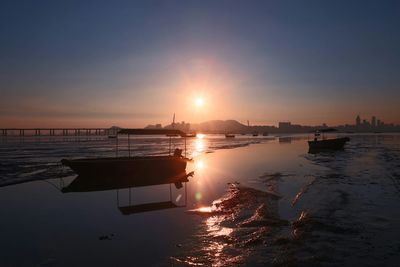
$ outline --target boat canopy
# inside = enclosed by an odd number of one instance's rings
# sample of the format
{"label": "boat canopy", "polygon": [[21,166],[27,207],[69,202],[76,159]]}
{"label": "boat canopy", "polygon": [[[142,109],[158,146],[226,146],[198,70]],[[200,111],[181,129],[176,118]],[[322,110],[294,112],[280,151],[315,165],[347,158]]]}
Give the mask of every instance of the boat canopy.
{"label": "boat canopy", "polygon": [[179,130],[173,129],[122,129],[116,134],[135,135],[176,135],[185,136],[185,133]]}

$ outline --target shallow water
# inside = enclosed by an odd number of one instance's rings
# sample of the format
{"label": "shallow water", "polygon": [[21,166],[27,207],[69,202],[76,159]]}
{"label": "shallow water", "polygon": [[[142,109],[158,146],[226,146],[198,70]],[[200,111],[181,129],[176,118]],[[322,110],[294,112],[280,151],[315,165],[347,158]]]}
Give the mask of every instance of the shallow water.
{"label": "shallow water", "polygon": [[[57,165],[60,159],[65,157],[114,156],[114,140],[55,140],[29,141],[9,140],[0,142],[1,174],[0,202],[2,238],[0,245],[0,266],[69,266],[73,265],[126,266],[181,266],[192,265],[215,266],[378,266],[398,266],[400,258],[400,215],[397,210],[400,194],[400,135],[354,135],[344,151],[307,154],[307,137],[300,136],[271,139],[243,137],[230,140],[216,136],[209,136],[188,140],[188,154],[195,159],[188,166],[187,170],[196,172],[182,188],[165,185],[84,193],[62,193],[60,189],[68,185],[75,177],[71,172]],[[170,199],[179,207],[127,215],[123,215],[118,208],[131,204],[162,202]],[[139,147],[134,154],[159,154],[169,148],[168,138],[138,138],[135,143]]]}
{"label": "shallow water", "polygon": [[[61,168],[60,160],[64,158],[71,158],[112,157],[119,156],[162,155],[167,154],[177,148],[184,148],[184,138],[172,138],[170,143],[169,137],[159,137],[155,136],[145,137],[130,137],[130,155],[128,151],[129,146],[126,137],[119,138],[118,145],[115,139],[110,139],[106,137],[60,137],[0,137],[0,186],[3,185],[33,180],[65,177],[74,173],[65,168]],[[212,152],[219,149],[226,149],[240,147],[258,143],[269,139],[272,137],[259,137],[239,136],[234,139],[226,139],[222,136],[214,135],[208,135],[203,138],[187,138],[187,156],[190,158],[202,153]]]}

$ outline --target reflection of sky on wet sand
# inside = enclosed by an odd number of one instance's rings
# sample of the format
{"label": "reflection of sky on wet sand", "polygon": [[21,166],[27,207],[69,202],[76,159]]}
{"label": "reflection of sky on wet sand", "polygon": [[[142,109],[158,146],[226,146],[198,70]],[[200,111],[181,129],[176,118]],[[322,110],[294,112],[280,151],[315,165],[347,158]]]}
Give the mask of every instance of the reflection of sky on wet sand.
{"label": "reflection of sky on wet sand", "polygon": [[[305,140],[292,139],[292,143],[273,142],[232,151],[222,151],[209,155],[201,155],[194,160],[202,163],[193,167],[200,173],[195,177],[202,182],[193,184],[195,194],[204,196],[193,204],[192,214],[203,219],[193,240],[186,244],[191,249],[175,258],[180,262],[193,263],[216,266],[227,266],[246,263],[250,265],[263,263],[278,264],[315,264],[324,258],[327,264],[342,262],[349,257],[343,257],[343,251],[350,251],[359,262],[374,262],[374,257],[360,261],[357,255],[364,253],[372,245],[364,240],[372,238],[380,244],[387,242],[386,249],[379,249],[376,255],[387,255],[385,262],[391,264],[397,261],[390,250],[393,242],[389,234],[374,236],[381,231],[391,230],[392,235],[399,232],[395,226],[400,217],[392,215],[397,206],[396,202],[387,200],[387,196],[393,194],[398,196],[399,191],[391,184],[399,174],[393,171],[400,158],[399,151],[400,138],[381,137],[379,142],[368,137],[355,136],[345,151],[323,153],[316,155],[311,155],[304,152],[307,148]],[[232,192],[226,190],[232,182],[245,192],[250,191],[251,195],[244,193],[239,202],[232,200]],[[226,201],[227,197],[233,204],[233,208],[219,208],[218,203]],[[322,237],[309,240],[310,233],[315,232]],[[385,178],[380,182],[372,181],[380,176]],[[265,197],[264,205],[256,204]],[[331,247],[327,250],[321,249],[326,245]],[[386,229],[386,224],[391,224],[392,228]],[[255,194],[258,200],[252,203]],[[370,191],[371,184],[375,190]],[[191,256],[186,258],[185,253]],[[316,253],[310,252],[317,249]],[[298,247],[300,241],[302,246]]]}
{"label": "reflection of sky on wet sand", "polygon": [[[285,173],[301,174],[309,171],[307,162],[304,158],[298,156],[298,152],[307,148],[304,142],[294,143],[296,147],[290,151],[276,141],[271,141],[267,144],[251,146],[233,150],[221,150],[216,153],[208,154],[201,154],[188,166],[189,170],[193,169],[195,173],[194,182],[190,184],[189,199],[195,200],[187,208],[192,208],[190,212],[204,218],[203,225],[198,226],[202,229],[197,244],[204,244],[204,247],[193,245],[198,253],[191,254],[190,258],[177,258],[187,263],[194,262],[206,265],[221,266],[232,264],[238,264],[245,260],[245,256],[249,253],[247,249],[239,250],[231,246],[237,242],[251,242],[260,232],[252,233],[238,228],[234,225],[244,219],[239,216],[245,216],[246,209],[237,211],[232,210],[233,213],[221,211],[218,206],[223,199],[219,199],[226,191],[230,184],[234,183],[239,186],[247,186],[266,191],[265,184],[258,178],[265,173],[280,171]],[[293,188],[285,188],[288,192],[283,192],[294,194],[298,188],[293,180]],[[289,197],[282,204],[288,211],[290,208]],[[261,203],[255,202],[249,210],[256,211]],[[246,201],[246,192],[242,197],[241,201]],[[296,216],[288,212],[284,216]]]}
{"label": "reflection of sky on wet sand", "polygon": [[306,165],[306,159],[297,156],[299,151],[303,151],[307,148],[305,142],[299,142],[293,145],[294,149],[290,150],[285,147],[280,145],[277,141],[269,141],[268,144],[245,147],[239,149],[227,150],[220,150],[216,153],[206,154],[201,154],[194,158],[193,162],[189,163],[188,170],[194,170],[195,174],[194,183],[190,184],[190,188],[195,188],[195,193],[200,192],[203,197],[199,204],[209,205],[213,199],[206,197],[213,195],[213,192],[224,192],[227,184],[238,181],[243,184],[263,186],[258,182],[258,177],[266,172],[280,170],[291,173],[303,173]]}

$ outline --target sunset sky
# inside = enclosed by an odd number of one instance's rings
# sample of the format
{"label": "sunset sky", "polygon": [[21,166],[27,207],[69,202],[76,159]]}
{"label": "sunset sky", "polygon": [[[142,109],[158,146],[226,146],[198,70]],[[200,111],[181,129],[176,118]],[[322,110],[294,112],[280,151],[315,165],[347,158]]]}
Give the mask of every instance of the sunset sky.
{"label": "sunset sky", "polygon": [[214,119],[235,119],[245,123],[273,125],[280,121],[312,125],[324,123],[333,124],[353,123],[357,114],[369,119],[373,114],[387,122],[400,123],[400,1],[209,1],[154,1],[2,1],[0,8],[0,127],[107,127],[115,124],[124,127],[141,127],[151,123],[170,123],[174,112],[178,121],[199,122]]}

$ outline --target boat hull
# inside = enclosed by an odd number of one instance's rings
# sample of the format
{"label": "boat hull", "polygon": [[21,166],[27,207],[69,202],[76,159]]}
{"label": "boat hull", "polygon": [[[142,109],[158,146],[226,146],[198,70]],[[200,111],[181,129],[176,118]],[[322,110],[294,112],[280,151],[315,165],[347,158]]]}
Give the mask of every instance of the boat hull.
{"label": "boat hull", "polygon": [[308,141],[309,147],[310,152],[322,150],[339,150],[343,149],[345,144],[350,140],[348,137],[344,137],[340,138],[330,139],[320,140]]}
{"label": "boat hull", "polygon": [[134,157],[112,158],[79,159],[71,160],[64,159],[60,162],[66,166],[70,167],[73,171],[79,175],[84,176],[128,176],[132,177],[137,176],[156,176],[163,172],[164,175],[173,176],[178,175],[185,172],[187,161],[185,158],[174,156],[160,156],[156,157]]}

